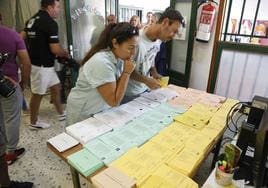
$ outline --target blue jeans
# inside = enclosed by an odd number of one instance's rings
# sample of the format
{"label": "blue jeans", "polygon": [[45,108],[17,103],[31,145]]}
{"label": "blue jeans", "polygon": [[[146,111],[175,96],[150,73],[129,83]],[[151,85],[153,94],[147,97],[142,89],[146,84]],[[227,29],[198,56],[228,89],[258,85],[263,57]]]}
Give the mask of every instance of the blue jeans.
{"label": "blue jeans", "polygon": [[20,126],[21,120],[20,122],[22,103],[22,94],[21,89],[18,84],[16,88],[16,90],[10,97],[6,98],[0,96],[0,132],[1,136],[0,141],[0,152],[4,151],[3,147],[5,139],[6,141],[7,151],[12,151],[16,150],[19,140],[19,134]]}
{"label": "blue jeans", "polygon": [[22,109],[23,111],[27,111],[28,109],[27,103],[24,96],[23,97],[22,101],[23,99],[22,104]]}

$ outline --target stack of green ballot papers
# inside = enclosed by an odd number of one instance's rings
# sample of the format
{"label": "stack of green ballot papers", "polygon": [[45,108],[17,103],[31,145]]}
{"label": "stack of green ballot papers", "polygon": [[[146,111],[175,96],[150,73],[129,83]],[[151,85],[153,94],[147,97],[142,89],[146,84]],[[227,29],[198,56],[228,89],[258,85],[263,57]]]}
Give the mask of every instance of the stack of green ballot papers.
{"label": "stack of green ballot papers", "polygon": [[68,161],[69,164],[81,173],[86,177],[90,175],[103,166],[104,166],[103,162],[100,160],[86,149],[83,149],[67,157]]}
{"label": "stack of green ballot papers", "polygon": [[97,157],[105,164],[107,165],[108,164],[114,160],[118,158],[123,154],[124,154],[124,151],[121,151],[119,147],[119,149],[106,144],[100,140],[98,139],[96,139],[92,140],[83,146],[85,148],[95,155]]}

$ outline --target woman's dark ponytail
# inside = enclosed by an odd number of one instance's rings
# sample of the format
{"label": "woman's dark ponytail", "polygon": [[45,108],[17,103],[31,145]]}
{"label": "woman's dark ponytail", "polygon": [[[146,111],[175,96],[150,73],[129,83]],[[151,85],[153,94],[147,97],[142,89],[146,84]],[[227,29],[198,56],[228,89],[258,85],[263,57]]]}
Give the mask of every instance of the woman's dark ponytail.
{"label": "woman's dark ponytail", "polygon": [[101,50],[106,49],[109,47],[111,49],[113,48],[112,41],[112,39],[116,39],[118,44],[120,44],[134,36],[138,36],[138,28],[133,26],[126,22],[121,22],[123,23],[114,23],[107,25],[105,29],[102,32],[98,40],[97,44],[92,47],[90,51],[89,51],[81,62],[81,65],[83,65],[96,53]]}

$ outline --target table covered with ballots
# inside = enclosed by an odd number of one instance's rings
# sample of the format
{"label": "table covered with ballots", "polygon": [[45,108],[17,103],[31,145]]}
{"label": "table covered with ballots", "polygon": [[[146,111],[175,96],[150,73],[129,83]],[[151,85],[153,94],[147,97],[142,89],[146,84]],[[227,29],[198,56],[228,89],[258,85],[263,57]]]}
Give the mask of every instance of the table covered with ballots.
{"label": "table covered with ballots", "polygon": [[155,187],[198,187],[198,185],[191,179],[204,159],[206,158],[208,151],[211,147],[224,131],[226,123],[226,116],[233,105],[239,101],[232,99],[226,98],[190,88],[185,88],[173,85],[170,85],[144,94],[130,102],[99,113],[90,118],[67,127],[65,132],[48,140],[48,142],[61,153],[73,147],[80,143],[82,149],[68,156],[67,160],[69,164],[85,177],[91,177],[92,183],[97,187],[132,187],[148,188]]}

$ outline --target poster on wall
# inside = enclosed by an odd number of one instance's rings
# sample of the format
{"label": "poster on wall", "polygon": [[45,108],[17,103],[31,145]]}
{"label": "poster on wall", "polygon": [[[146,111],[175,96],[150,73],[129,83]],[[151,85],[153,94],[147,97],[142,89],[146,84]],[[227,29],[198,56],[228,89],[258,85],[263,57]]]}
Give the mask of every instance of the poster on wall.
{"label": "poster on wall", "polygon": [[[250,43],[257,44],[268,45],[268,25],[268,20],[256,20],[255,27],[255,28],[253,28],[254,23],[254,20],[248,19],[243,19],[241,22],[240,32],[239,34],[244,35],[248,35],[250,36],[240,37],[231,36],[230,40],[233,41],[245,43]],[[239,25],[239,19],[231,19],[229,30],[232,34],[238,34]],[[250,38],[252,31],[254,29],[253,33],[253,35],[258,36],[267,37],[267,38],[260,38],[254,37]]]}

